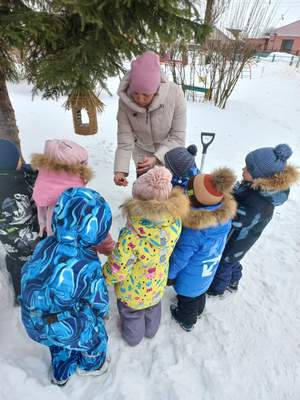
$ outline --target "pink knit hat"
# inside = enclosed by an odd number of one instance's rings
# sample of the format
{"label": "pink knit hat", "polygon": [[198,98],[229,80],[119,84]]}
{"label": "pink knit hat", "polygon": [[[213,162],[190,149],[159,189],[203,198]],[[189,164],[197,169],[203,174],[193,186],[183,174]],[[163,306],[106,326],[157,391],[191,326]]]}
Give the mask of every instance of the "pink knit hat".
{"label": "pink knit hat", "polygon": [[86,150],[81,146],[74,142],[69,140],[61,140],[55,139],[53,140],[47,140],[45,144],[44,154],[54,161],[64,164],[75,164],[79,163],[85,165],[87,164],[88,160],[88,154]]}
{"label": "pink knit hat", "polygon": [[171,179],[172,181],[172,175],[169,170],[164,167],[155,166],[155,167],[139,177],[134,183],[133,187],[132,192],[134,198],[138,198],[144,200],[150,200],[154,199],[159,200],[167,200],[171,192],[172,188]]}
{"label": "pink knit hat", "polygon": [[156,93],[160,85],[160,68],[159,57],[155,53],[151,51],[147,51],[131,63],[131,70],[129,80],[129,93],[143,93],[148,95]]}

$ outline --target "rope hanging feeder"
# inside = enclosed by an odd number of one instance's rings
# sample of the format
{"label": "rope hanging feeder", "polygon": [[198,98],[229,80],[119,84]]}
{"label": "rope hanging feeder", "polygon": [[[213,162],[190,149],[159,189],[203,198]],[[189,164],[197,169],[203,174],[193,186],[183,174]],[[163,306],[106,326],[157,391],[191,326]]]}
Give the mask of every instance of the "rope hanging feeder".
{"label": "rope hanging feeder", "polygon": [[[73,121],[74,129],[76,134],[83,135],[91,135],[96,134],[98,130],[97,117],[97,112],[102,112],[104,108],[104,103],[100,101],[96,95],[92,91],[84,92],[74,90],[69,96],[65,104],[65,109],[72,109]],[[87,112],[88,121],[83,121],[83,111]]]}

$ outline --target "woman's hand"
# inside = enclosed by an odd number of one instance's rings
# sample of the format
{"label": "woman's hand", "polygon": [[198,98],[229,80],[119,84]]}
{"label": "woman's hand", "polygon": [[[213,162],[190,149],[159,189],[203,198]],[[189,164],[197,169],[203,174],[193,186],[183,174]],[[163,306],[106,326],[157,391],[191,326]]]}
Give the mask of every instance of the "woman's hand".
{"label": "woman's hand", "polygon": [[128,181],[127,181],[125,173],[121,172],[116,172],[114,176],[114,183],[119,186],[126,186],[128,185]]}
{"label": "woman's hand", "polygon": [[154,156],[152,157],[145,157],[144,160],[137,163],[137,174],[138,176],[146,172],[154,167],[157,161],[156,157]]}

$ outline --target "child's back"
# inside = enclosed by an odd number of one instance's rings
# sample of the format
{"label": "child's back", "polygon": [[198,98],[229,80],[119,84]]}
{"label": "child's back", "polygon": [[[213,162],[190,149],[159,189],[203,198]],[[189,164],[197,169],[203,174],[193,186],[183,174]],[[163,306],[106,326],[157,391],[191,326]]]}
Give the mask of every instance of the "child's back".
{"label": "child's back", "polygon": [[44,154],[35,154],[32,158],[32,166],[40,171],[34,186],[33,198],[38,208],[38,213],[40,228],[41,237],[45,229],[48,235],[52,235],[51,222],[53,207],[64,190],[74,187],[84,187],[91,178],[91,171],[87,165],[88,161],[88,153],[83,147],[72,141],[66,140],[58,140],[47,140],[45,146]]}
{"label": "child's back", "polygon": [[181,231],[181,220],[182,210],[186,209],[187,201],[181,191],[175,189],[169,199],[163,202],[149,201],[134,199],[127,201],[123,207],[128,222],[126,227],[121,230],[117,246],[114,250],[112,257],[105,265],[104,272],[108,283],[116,283],[116,292],[118,299],[133,309],[143,309],[157,304],[161,299],[167,280],[168,263],[174,247]]}
{"label": "child's back", "polygon": [[235,202],[230,195],[226,195],[222,203],[215,206],[204,206],[191,210],[189,216],[183,220],[183,229],[174,251],[171,259],[169,275],[170,279],[175,279],[175,289],[177,293],[185,296],[194,297],[198,296],[206,292],[211,282],[220,261],[227,237],[231,227],[231,221],[235,214],[236,210],[236,206]]}
{"label": "child's back", "polygon": [[111,225],[111,213],[108,205],[99,194],[89,189],[78,188],[65,191],[60,198],[55,208],[53,218],[54,236],[49,237],[41,242],[36,249],[30,261],[24,265],[22,273],[22,293],[21,297],[22,311],[22,319],[28,334],[34,340],[51,348],[54,383],[64,384],[75,371],[77,366],[86,371],[100,369],[105,360],[107,337],[103,321],[103,317],[108,313],[108,295],[99,260],[96,253],[91,247],[105,238]]}
{"label": "child's back", "polygon": [[236,203],[230,193],[235,177],[229,168],[221,168],[210,174],[201,174],[191,179],[188,184],[187,190],[191,203],[189,214],[183,220],[183,229],[170,260],[169,277],[168,284],[172,284],[177,294],[178,304],[170,306],[172,315],[182,328],[188,331],[192,329],[199,315],[203,312],[205,305],[205,293],[210,285],[218,266],[231,226],[231,221],[236,211]]}
{"label": "child's back", "polygon": [[135,346],[145,337],[154,337],[159,327],[161,315],[161,300],[167,281],[169,259],[181,231],[181,217],[185,215],[188,209],[188,200],[180,189],[174,190],[171,194],[171,173],[163,167],[156,167],[139,177],[133,187],[133,198],[125,203],[124,210],[127,220],[127,225],[121,232],[116,247],[104,267],[104,273],[108,284],[115,284],[119,312],[121,317],[122,335],[129,345]]}

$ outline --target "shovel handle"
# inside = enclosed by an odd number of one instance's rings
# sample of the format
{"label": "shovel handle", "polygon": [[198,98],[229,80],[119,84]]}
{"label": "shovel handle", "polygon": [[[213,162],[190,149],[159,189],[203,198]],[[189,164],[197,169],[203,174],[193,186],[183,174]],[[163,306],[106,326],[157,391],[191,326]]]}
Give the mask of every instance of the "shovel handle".
{"label": "shovel handle", "polygon": [[[201,132],[201,141],[203,149],[202,154],[206,154],[207,150],[207,149],[209,146],[213,141],[215,137],[215,133],[211,132]],[[209,140],[205,142],[204,140],[205,136],[207,138],[209,138]]]}

